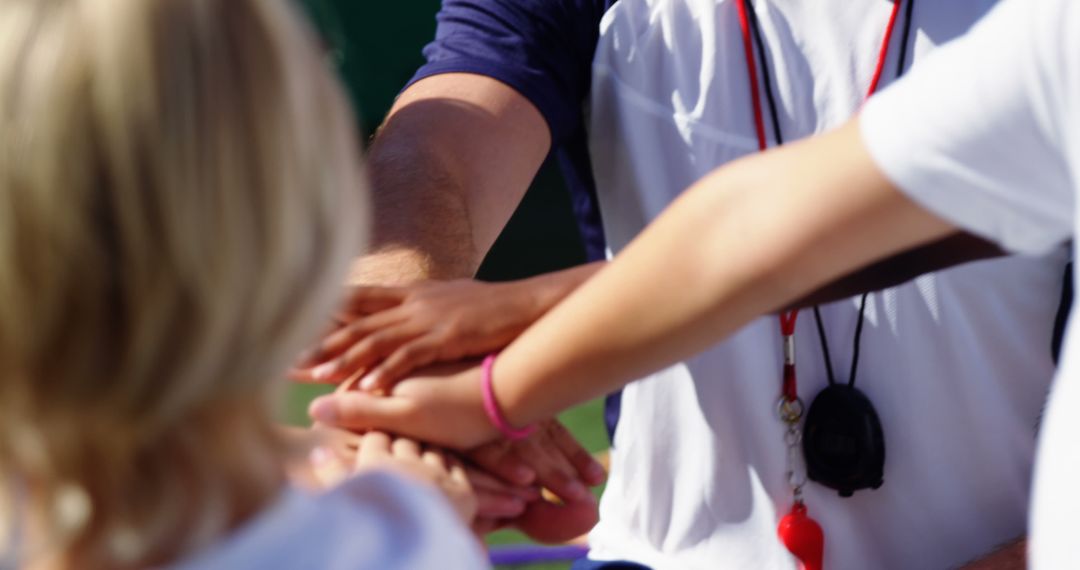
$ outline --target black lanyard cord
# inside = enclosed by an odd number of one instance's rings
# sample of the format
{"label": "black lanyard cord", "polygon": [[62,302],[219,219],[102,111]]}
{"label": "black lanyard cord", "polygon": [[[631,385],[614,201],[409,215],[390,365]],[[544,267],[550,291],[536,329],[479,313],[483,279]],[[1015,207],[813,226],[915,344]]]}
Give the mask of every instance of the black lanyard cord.
{"label": "black lanyard cord", "polygon": [[[778,147],[784,143],[779,122],[778,111],[771,73],[763,40],[761,26],[755,10],[751,8],[747,12],[754,44],[759,57],[762,80],[766,101],[776,143]],[[853,388],[856,379],[863,327],[865,319],[865,308],[869,293],[864,293],[861,297],[853,343],[852,359],[848,385]],[[904,17],[905,21],[901,37],[898,57],[896,77],[901,77],[905,71],[908,48],[910,41],[915,0],[908,0]],[[835,385],[835,376],[819,306],[815,305],[813,311],[829,384]]]}
{"label": "black lanyard cord", "polygon": [[915,2],[914,0],[910,0],[906,6],[905,15],[905,22],[901,37],[901,42],[897,65],[896,78],[901,77],[906,70],[906,60],[909,47],[912,22],[913,20],[913,13]]}
{"label": "black lanyard cord", "polygon": [[767,59],[767,54],[763,43],[761,26],[756,15],[756,9],[749,9],[747,13],[756,49],[759,55],[763,86],[770,118],[772,124],[776,146],[784,144],[778,116],[778,109],[772,84],[770,69]]}
{"label": "black lanyard cord", "polygon": [[[849,388],[854,386],[857,374],[857,369],[860,352],[861,336],[865,319],[865,307],[869,293],[864,293],[861,297],[854,337],[852,358],[848,384]],[[829,351],[827,339],[818,305],[814,305],[813,310],[817,330],[822,351],[829,385],[834,385],[836,382]]]}

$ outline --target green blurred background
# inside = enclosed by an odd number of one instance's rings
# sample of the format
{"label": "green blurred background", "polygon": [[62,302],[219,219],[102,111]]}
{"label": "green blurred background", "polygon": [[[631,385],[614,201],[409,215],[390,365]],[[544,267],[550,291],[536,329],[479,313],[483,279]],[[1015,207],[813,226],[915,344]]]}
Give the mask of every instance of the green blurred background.
{"label": "green blurred background", "polygon": [[[407,2],[390,2],[370,0],[298,0],[310,16],[324,39],[331,57],[349,92],[365,141],[382,121],[394,98],[423,62],[421,48],[434,37],[435,15],[441,3],[437,0],[411,0]],[[586,259],[570,207],[570,200],[557,168],[549,163],[544,165],[536,180],[481,267],[477,278],[493,281],[521,278],[582,263]],[[607,450],[608,442],[602,423],[602,403],[596,401],[562,414],[561,418],[591,452]],[[314,397],[328,390],[297,386],[291,388],[284,418],[294,425],[306,425],[306,405]],[[493,534],[488,542],[494,545],[527,542],[526,538],[512,530]],[[537,564],[517,567],[533,570],[567,568],[567,564]]]}

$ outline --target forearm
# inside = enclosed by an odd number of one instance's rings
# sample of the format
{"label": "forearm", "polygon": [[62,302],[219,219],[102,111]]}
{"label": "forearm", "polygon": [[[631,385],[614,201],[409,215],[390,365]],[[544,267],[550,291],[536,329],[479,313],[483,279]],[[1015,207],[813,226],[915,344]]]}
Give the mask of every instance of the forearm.
{"label": "forearm", "polygon": [[[832,279],[886,255],[946,236],[953,228],[910,203],[892,188],[866,155],[853,125],[814,142],[814,153],[799,151],[801,144],[742,161],[708,176],[685,193],[608,266],[509,346],[495,364],[496,396],[516,424],[532,422],[581,401],[611,391],[631,380],[700,351],[758,316],[776,309]],[[830,157],[845,157],[830,166]]]}
{"label": "forearm", "polygon": [[961,570],[1023,570],[1026,566],[1026,538],[1020,538],[1001,547],[985,557],[964,565]]}
{"label": "forearm", "polygon": [[606,261],[599,261],[506,284],[507,286],[517,288],[527,292],[527,297],[531,299],[531,310],[537,319],[549,311],[602,269],[606,265]]}
{"label": "forearm", "polygon": [[473,276],[482,256],[473,239],[467,204],[460,175],[447,161],[440,150],[430,146],[434,143],[412,126],[392,119],[379,131],[368,158],[373,187],[372,200],[374,213],[371,253],[357,259],[350,275],[350,283],[363,284],[396,285],[429,279],[449,279]]}
{"label": "forearm", "polygon": [[506,85],[484,76],[459,73],[434,76],[421,80],[402,93],[375,138],[369,157],[373,186],[374,226],[372,253],[357,262],[353,272],[354,282],[373,284],[398,284],[416,280],[472,277],[531,182],[550,148],[550,134],[544,119],[529,101]]}

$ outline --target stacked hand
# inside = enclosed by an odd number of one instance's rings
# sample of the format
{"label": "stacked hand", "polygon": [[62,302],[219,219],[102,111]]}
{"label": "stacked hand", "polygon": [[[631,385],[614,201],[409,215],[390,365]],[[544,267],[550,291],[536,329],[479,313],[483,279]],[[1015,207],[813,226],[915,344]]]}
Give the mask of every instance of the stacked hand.
{"label": "stacked hand", "polygon": [[[458,281],[397,288],[354,287],[338,325],[303,362],[295,374],[297,380],[353,384],[362,375],[360,390],[342,390],[314,401],[311,408],[313,418],[321,424],[363,433],[378,430],[460,450],[460,470],[468,480],[478,503],[478,514],[471,526],[481,533],[511,524],[544,543],[564,541],[587,532],[597,521],[597,505],[587,487],[603,482],[604,470],[556,420],[543,421],[534,435],[518,443],[502,440],[483,412],[477,363],[434,366],[397,382],[421,365],[454,361],[500,349],[548,309],[551,302],[541,299],[524,283],[498,284]],[[538,489],[544,487],[560,499],[558,504],[542,499]]]}
{"label": "stacked hand", "polygon": [[387,390],[415,369],[438,362],[453,362],[470,357],[476,357],[503,348],[548,309],[550,294],[542,294],[528,281],[501,283],[486,283],[469,280],[432,282],[400,287],[353,287],[339,321],[339,327],[328,335],[300,364],[295,379],[314,382],[337,383],[361,374],[360,388],[367,391]]}

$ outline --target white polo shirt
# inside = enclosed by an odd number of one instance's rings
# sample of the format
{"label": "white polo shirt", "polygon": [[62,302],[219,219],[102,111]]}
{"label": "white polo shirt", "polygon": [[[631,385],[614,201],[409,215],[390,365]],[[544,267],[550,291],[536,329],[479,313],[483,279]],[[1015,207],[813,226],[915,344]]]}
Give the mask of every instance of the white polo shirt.
{"label": "white polo shirt", "polygon": [[[868,106],[861,119],[862,135],[876,162],[903,191],[936,214],[1015,251],[1038,255],[1078,235],[1077,196],[1080,186],[1080,6],[1075,0],[1007,0],[969,36],[949,46],[908,79]],[[1031,523],[1031,566],[1038,570],[1080,568],[1080,549],[1076,544],[1080,499],[1075,488],[1080,476],[1080,340],[1074,321],[1067,334],[1062,367],[1052,392],[1041,433]]]}
{"label": "white polo shirt", "polygon": [[[957,566],[1023,534],[1039,413],[1054,369],[1050,354],[1052,327],[1060,296],[1066,253],[1061,248],[1039,258],[1013,258],[969,264],[870,295],[856,385],[870,397],[880,416],[886,439],[885,485],[844,498],[813,482],[806,487],[806,504],[826,534],[825,564],[828,569],[930,569]],[[776,525],[793,501],[785,476],[784,428],[774,410],[780,391],[782,354],[777,318],[763,318],[699,356],[629,386],[624,392],[611,478],[601,504],[601,522],[591,537],[594,559],[630,559],[658,569],[728,568],[749,569],[795,568],[795,562],[776,538]],[[590,123],[592,157],[606,236],[613,252],[621,249],[688,185],[725,162],[757,151],[748,78],[735,6],[730,0],[621,0],[605,15],[594,65]],[[777,94],[780,126],[788,142],[836,127],[861,108],[893,3],[882,0],[771,0],[755,2]],[[916,60],[965,30],[992,6],[988,0],[919,1],[915,7],[909,58]],[[806,311],[797,327],[800,394],[807,403],[827,384],[812,317]],[[847,377],[858,303],[853,299],[822,307],[834,367]],[[882,83],[893,79],[902,26],[896,28]],[[672,294],[696,284],[671,282]]]}

